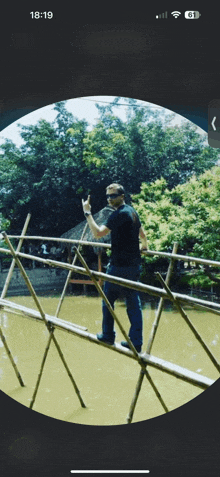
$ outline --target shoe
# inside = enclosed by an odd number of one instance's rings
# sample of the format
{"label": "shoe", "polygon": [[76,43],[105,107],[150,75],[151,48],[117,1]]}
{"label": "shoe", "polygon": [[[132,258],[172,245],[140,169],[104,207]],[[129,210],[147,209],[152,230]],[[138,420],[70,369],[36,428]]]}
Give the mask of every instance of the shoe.
{"label": "shoe", "polygon": [[114,344],[114,339],[113,341],[111,340],[106,339],[103,335],[104,334],[98,334],[96,335],[98,340],[107,344],[112,345]]}
{"label": "shoe", "polygon": [[[129,349],[131,349],[128,343],[129,342],[123,341],[122,340],[121,345]],[[141,345],[136,345],[136,346],[134,345],[135,348],[138,353],[142,352],[141,351]]]}

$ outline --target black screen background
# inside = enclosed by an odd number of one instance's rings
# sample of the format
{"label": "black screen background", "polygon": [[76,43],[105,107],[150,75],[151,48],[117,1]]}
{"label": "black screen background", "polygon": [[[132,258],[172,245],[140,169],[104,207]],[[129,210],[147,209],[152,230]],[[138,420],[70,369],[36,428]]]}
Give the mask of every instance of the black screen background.
{"label": "black screen background", "polygon": [[[54,8],[36,5],[32,6],[3,7],[1,13],[0,129],[36,109],[55,102],[76,97],[98,95],[121,96],[144,100],[167,108],[184,116],[207,131],[208,127],[208,103],[218,97],[220,68],[218,50],[218,28],[215,14],[203,10],[201,19],[195,21],[177,20],[155,20],[155,15],[164,11],[165,7],[152,8],[144,11],[126,8],[120,13],[109,5],[97,14],[95,7],[82,5],[82,11],[61,3]],[[1,434],[0,455],[2,475],[53,476],[69,476],[71,469],[88,470],[150,470],[150,475],[219,476],[220,456],[219,448],[220,440],[219,379],[211,388],[189,403],[166,415],[135,424],[118,426],[86,426],[55,420],[28,409],[1,392],[1,409],[0,430]],[[10,448],[23,436],[32,437],[37,445],[32,459],[13,457]],[[30,10],[54,11],[54,20],[31,20]],[[175,4],[173,9],[183,11]]]}

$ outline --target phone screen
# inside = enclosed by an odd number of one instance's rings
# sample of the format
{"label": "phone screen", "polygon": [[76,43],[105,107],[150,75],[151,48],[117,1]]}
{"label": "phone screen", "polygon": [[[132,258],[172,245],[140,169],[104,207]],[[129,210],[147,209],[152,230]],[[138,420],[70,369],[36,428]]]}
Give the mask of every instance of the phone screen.
{"label": "phone screen", "polygon": [[[2,390],[0,395],[2,412],[1,457],[5,471],[27,469],[28,475],[65,475],[82,472],[139,472],[153,475],[216,475],[219,467],[219,381],[218,346],[219,332],[218,315],[210,316],[211,301],[219,308],[218,242],[219,232],[220,98],[219,90],[218,9],[188,4],[185,9],[166,6],[148,5],[142,10],[127,6],[120,13],[108,6],[97,13],[95,6],[58,5],[36,9],[21,5],[1,8],[0,150],[1,156],[1,230],[17,237],[21,232],[26,216],[31,210],[30,235],[38,236],[39,249],[23,249],[23,253],[38,254],[39,261],[23,262],[30,276],[46,276],[44,286],[51,292],[52,278],[58,290],[67,273],[61,267],[52,277],[42,264],[47,252],[52,260],[52,246],[58,252],[58,243],[49,241],[45,237],[59,238],[85,221],[81,203],[90,193],[92,209],[95,215],[106,206],[105,189],[109,182],[123,181],[128,191],[127,199],[136,207],[145,224],[151,250],[172,254],[172,243],[178,239],[180,255],[194,258],[182,261],[171,287],[178,295],[196,296],[200,302],[200,312],[185,329],[178,325],[177,312],[165,308],[164,330],[152,354],[165,361],[189,369],[176,355],[176,342],[184,329],[186,336],[181,352],[189,355],[192,372],[210,377],[213,383],[204,393],[200,388],[189,396],[184,381],[173,382],[169,375],[154,375],[153,385],[159,382],[158,393],[162,389],[169,401],[167,414],[159,404],[155,412],[150,413],[148,406],[159,399],[149,382],[141,389],[137,421],[126,423],[127,404],[119,418],[114,419],[114,404],[121,406],[119,395],[131,402],[136,388],[122,383],[128,371],[125,363],[118,373],[118,385],[114,385],[112,366],[106,356],[114,363],[114,354],[103,348],[103,363],[98,356],[93,369],[95,382],[99,372],[104,374],[96,387],[88,377],[84,380],[88,405],[86,421],[76,403],[78,411],[69,409],[69,396],[42,379],[34,410],[28,408],[38,375],[44,350],[43,343],[38,361],[31,354],[33,334],[17,326],[19,318],[13,315],[14,327],[30,353],[19,358],[19,346],[13,341],[11,352],[25,382],[32,373],[36,375],[35,382],[21,390],[16,376],[8,383],[7,376],[14,372],[2,338]],[[16,267],[13,291],[23,298],[15,299],[21,307],[33,307]],[[145,284],[164,288],[155,278],[154,258],[144,260]],[[99,397],[107,384],[112,379],[113,398],[106,397],[105,403],[93,413],[96,403],[91,396]],[[145,327],[149,335],[158,304],[146,304]],[[10,316],[1,311],[1,327],[10,349]],[[9,257],[3,254],[1,260],[1,285],[3,290],[9,267]],[[204,345],[201,355],[194,351],[195,333],[201,334]],[[87,258],[97,267],[99,256],[95,247]],[[76,347],[77,358],[83,361],[83,339]],[[53,401],[61,401],[62,414],[53,412]],[[74,358],[66,344],[68,360],[74,375]],[[210,376],[207,366],[207,349],[213,358]],[[92,359],[93,349],[92,345],[86,348],[88,366]],[[55,382],[57,378],[52,357],[48,364]],[[95,317],[91,332],[96,333],[96,321],[101,327],[101,318]],[[163,277],[167,276],[162,262],[156,261]],[[55,259],[68,262],[61,249]],[[174,320],[179,332],[173,333],[170,320]],[[34,352],[38,357],[38,345],[33,339]],[[79,294],[77,304],[81,308],[83,295]],[[104,255],[102,266],[107,266],[108,255]],[[186,301],[184,310],[187,314],[191,303]],[[140,370],[137,363],[135,376],[138,380]],[[61,337],[62,350],[65,354],[65,341]],[[204,309],[205,299],[209,304],[209,310]],[[197,330],[187,336],[190,327]]]}

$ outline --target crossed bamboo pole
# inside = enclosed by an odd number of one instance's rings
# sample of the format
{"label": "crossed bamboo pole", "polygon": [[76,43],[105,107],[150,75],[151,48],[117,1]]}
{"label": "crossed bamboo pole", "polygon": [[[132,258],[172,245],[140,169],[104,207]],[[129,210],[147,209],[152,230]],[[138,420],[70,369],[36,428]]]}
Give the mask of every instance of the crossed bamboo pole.
{"label": "crossed bamboo pole", "polygon": [[218,371],[220,372],[220,364],[216,359],[194,326],[181,306],[177,298],[175,298],[169,287],[165,282],[162,277],[157,271],[156,275],[167,292],[169,296],[171,301],[172,301],[191,330],[196,338],[199,342],[210,359]]}
{"label": "crossed bamboo pole", "polygon": [[[86,407],[79,390],[66,362],[60,347],[55,337],[53,332],[54,328],[47,322],[46,316],[43,310],[32,285],[17,255],[18,252],[16,253],[6,233],[4,231],[2,234],[5,240],[18,267],[33,298],[37,307],[46,326],[49,332],[57,350],[60,357],[63,363],[69,377],[72,383],[78,398],[82,407]],[[39,386],[37,386],[31,401],[30,408],[32,408],[36,397],[36,393]],[[41,369],[44,364],[42,362]],[[39,381],[39,376],[38,379]]]}
{"label": "crossed bamboo pole", "polygon": [[[194,372],[175,364],[169,362],[149,354],[143,353],[141,356],[142,361],[150,366],[155,368],[184,381],[200,388],[204,390],[211,386],[214,382],[214,380],[200,374]],[[76,325],[70,322],[59,319],[50,315],[46,315],[48,322],[54,327],[69,333],[79,338],[87,340],[97,345],[108,348],[110,350],[118,353],[137,361],[137,358],[131,350],[116,343],[112,345],[102,342],[97,339],[97,336],[88,332],[87,328]],[[8,311],[13,310],[13,313],[21,312],[23,316],[32,319],[34,319],[43,324],[44,322],[39,312],[39,311],[28,308],[17,304],[7,300],[0,300],[0,304]]]}
{"label": "crossed bamboo pole", "polygon": [[[150,354],[159,324],[160,319],[162,312],[164,300],[163,296],[162,298],[160,298],[160,299],[156,315],[151,331],[147,347],[146,354]],[[128,424],[132,422],[132,420],[135,408],[141,389],[145,373],[143,367],[140,372],[138,380],[136,386],[134,395],[132,400],[127,418],[127,422]],[[166,283],[169,284],[171,277],[173,269],[174,264],[174,260],[171,258],[169,266],[166,277]],[[177,241],[176,243],[175,241],[173,248],[173,254],[177,254],[178,245]],[[146,364],[145,371],[147,367],[147,365]],[[168,412],[168,409],[165,411]],[[149,377],[149,372],[148,375]]]}
{"label": "crossed bamboo pole", "polygon": [[130,348],[136,357],[142,369],[142,371],[146,376],[154,391],[161,404],[165,411],[166,412],[168,412],[168,409],[157,388],[146,369],[146,367],[129,337],[125,331],[113,309],[104,292],[101,287],[93,276],[88,266],[78,250],[76,248],[76,253],[82,264],[93,282],[97,289],[100,295],[105,302],[114,320],[118,325]]}
{"label": "crossed bamboo pole", "polygon": [[[21,386],[24,387],[25,385],[21,376],[19,372],[16,364],[13,357],[8,345],[5,337],[1,328],[0,326],[0,336],[4,346],[7,354],[11,362],[16,375]],[[14,269],[16,262],[14,258],[13,257],[8,273],[1,295],[1,299],[5,298],[5,297],[7,293],[10,282]],[[25,235],[30,221],[31,215],[32,214],[28,214],[22,231],[22,236],[24,236]],[[20,252],[23,242],[23,238],[20,238],[16,251],[16,252]]]}
{"label": "crossed bamboo pole", "polygon": [[[97,279],[104,278],[114,283],[117,283],[132,288],[144,291],[148,290],[149,293],[161,297],[157,315],[158,322],[154,323],[147,349],[148,353],[152,346],[162,309],[162,303],[164,298],[168,298],[175,304],[201,344],[218,370],[220,370],[220,366],[191,323],[185,313],[180,306],[179,301],[186,301],[187,303],[189,297],[171,292],[168,286],[169,280],[163,281],[162,277],[157,275],[165,289],[159,290],[154,287],[150,287],[126,280],[116,278],[99,272],[95,272],[89,269],[81,254],[77,250],[76,254],[85,268],[76,267],[72,264],[65,264],[51,260],[41,259],[31,255],[23,254],[18,251],[14,251],[7,235],[3,233],[5,240],[9,247],[9,252],[2,248],[0,251],[8,252],[12,254],[13,258],[19,267],[24,278],[29,280],[27,276],[24,276],[25,272],[18,258],[19,257],[28,258],[34,260],[38,260],[52,266],[57,266],[68,269],[70,274],[73,270],[79,273],[88,274],[98,289]],[[129,344],[135,358],[139,363],[141,367],[141,379],[145,374],[166,412],[168,412],[168,410],[162,399],[149,374],[146,369],[146,360],[140,357],[133,346],[131,342]],[[220,306],[216,304],[214,305],[218,308],[216,311],[203,303],[210,303],[203,300],[190,299],[191,304],[197,306],[204,308],[211,312],[218,314]],[[50,338],[46,347],[49,348],[51,340],[55,339],[53,335],[54,328],[52,324],[46,321],[46,324],[50,333]],[[127,341],[129,342],[129,338],[125,332],[121,327],[116,315],[112,317],[115,319]],[[165,254],[172,258],[171,262],[178,257],[174,249],[172,254]],[[45,315],[40,309],[41,316],[45,322]],[[128,422],[131,422],[132,414],[128,417]],[[74,241],[78,243],[86,243],[82,241]],[[37,299],[37,305],[39,310],[39,304]],[[24,238],[23,234],[19,239]],[[194,257],[189,257],[191,261]],[[147,362],[148,365],[153,363]],[[43,361],[41,365],[45,365]],[[81,403],[82,407],[86,407]],[[213,308],[213,303],[210,304]],[[100,286],[101,294],[102,290]],[[28,285],[29,290],[31,290]]]}
{"label": "crossed bamboo pole", "polygon": [[[56,316],[58,316],[59,313],[64,299],[67,287],[69,283],[69,281],[71,277],[72,272],[73,271],[69,270],[64,287],[59,301],[55,315]],[[88,227],[88,223],[86,221],[86,224],[84,228],[82,233],[81,240],[82,241],[84,237]],[[77,258],[77,255],[76,252],[74,258],[72,262],[72,266],[74,266]],[[77,249],[79,252],[80,246],[80,244],[79,243]]]}
{"label": "crossed bamboo pole", "polygon": [[[50,326],[49,330],[50,332],[49,337],[43,356],[42,360],[38,377],[34,391],[30,406],[32,408],[35,401],[38,390],[42,376],[44,368],[49,351],[52,340],[54,335],[55,328],[50,322]],[[69,281],[72,271],[69,271],[66,280],[58,305],[55,315],[55,317],[58,317],[63,301],[65,294]],[[86,225],[83,231],[81,239],[84,237],[87,227],[87,222]],[[74,265],[76,261],[77,256],[75,253],[75,256],[73,260],[72,265]],[[81,245],[78,245],[78,250],[80,246]]]}
{"label": "crossed bamboo pole", "polygon": [[[20,239],[20,238],[28,240],[41,240],[57,242],[67,244],[67,243],[72,244],[86,245],[96,247],[100,247],[108,249],[111,249],[111,243],[94,242],[86,241],[79,239],[57,238],[57,237],[26,235],[25,236],[19,235],[10,235],[9,233],[8,238],[11,239]],[[220,261],[205,259],[197,257],[185,255],[169,253],[170,252],[162,252],[154,250],[145,250],[147,251],[142,251],[143,255],[150,256],[157,256],[168,259],[184,261],[188,263],[192,261],[198,264],[205,265],[211,265],[209,266],[220,268]]]}
{"label": "crossed bamboo pole", "polygon": [[79,251],[75,248],[76,255],[77,255],[83,266],[86,272],[89,276],[93,282],[97,290],[102,298],[105,302],[113,318],[119,327],[124,337],[128,343],[130,348],[138,359],[139,361],[139,356],[137,351],[127,334],[121,324],[118,318],[106,296],[104,292],[99,284],[96,279],[91,272],[87,264],[82,256]]}
{"label": "crossed bamboo pole", "polygon": [[[171,300],[166,291],[163,289],[137,282],[108,275],[102,272],[91,270],[91,272],[96,279],[104,280],[108,280],[109,282],[125,286],[125,287],[132,288],[138,291],[143,292],[149,293],[151,295]],[[220,304],[178,293],[173,292],[173,296],[177,298],[180,302],[189,304],[198,308],[205,309],[205,310],[215,314],[220,315]],[[87,275],[87,273],[84,268],[73,265],[66,263],[50,259],[46,259],[33,255],[17,252],[16,255],[21,258],[24,258],[37,261],[45,264],[49,266],[61,268],[69,271],[70,270],[80,274]],[[175,261],[179,255],[169,254],[163,254],[168,258],[173,258]],[[11,254],[11,250],[0,248],[0,253]],[[220,262],[206,261],[214,264],[220,268]],[[75,243],[86,244],[86,242],[77,240]],[[194,261],[194,257],[189,257],[190,259]],[[88,245],[92,245],[92,242],[88,242]],[[149,253],[151,252],[145,252],[144,254]],[[97,243],[94,244],[97,246]]]}
{"label": "crossed bamboo pole", "polygon": [[[130,280],[124,279],[93,270],[91,270],[92,275],[97,279],[103,280],[107,280],[112,283],[122,285],[128,288],[132,288],[137,291],[149,293],[151,295],[171,300],[169,296],[164,289],[159,288],[149,285],[144,284],[139,282],[134,282]],[[47,259],[25,253],[17,252],[16,255],[21,258],[25,258],[43,263],[52,267],[56,267],[61,268],[67,270],[71,270],[75,272],[84,275],[88,275],[84,268],[73,265],[55,260]],[[211,302],[207,300],[204,300],[179,293],[173,293],[173,296],[177,298],[180,302],[187,303],[196,307],[201,308],[216,314],[220,315],[220,304]],[[174,260],[178,260],[177,256],[178,257],[182,257],[179,255],[170,254],[164,254],[165,258],[173,258]],[[78,240],[72,241],[73,242],[83,244],[93,245],[94,242],[86,242]],[[11,254],[11,250],[0,248],[0,253]],[[211,263],[215,266],[220,268],[220,262],[206,261]],[[189,259],[194,261],[194,257],[188,257]],[[153,255],[158,254],[158,252],[151,252]],[[149,252],[144,252],[145,255],[151,253]],[[94,245],[98,246],[96,242]]]}

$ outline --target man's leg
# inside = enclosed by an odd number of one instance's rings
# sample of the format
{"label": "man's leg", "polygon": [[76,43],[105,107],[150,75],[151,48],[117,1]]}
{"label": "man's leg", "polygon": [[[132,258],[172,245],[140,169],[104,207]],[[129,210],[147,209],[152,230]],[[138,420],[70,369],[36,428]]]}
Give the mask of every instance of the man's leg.
{"label": "man's leg", "polygon": [[140,349],[141,347],[143,342],[142,335],[143,323],[142,312],[141,301],[138,292],[134,290],[129,290],[126,294],[127,313],[130,321],[131,325],[129,332],[129,337],[136,348]]}
{"label": "man's leg", "polygon": [[[114,320],[104,300],[102,300],[102,311],[103,315],[102,328],[102,334],[98,334],[97,337],[100,341],[104,341],[113,344],[115,340]],[[104,284],[103,290],[105,294],[113,309],[114,309],[114,304],[118,297],[120,292],[120,287],[116,285],[106,281]],[[108,266],[107,270],[107,274],[114,275],[114,270],[113,266]]]}
{"label": "man's leg", "polygon": [[[143,341],[142,335],[143,325],[142,309],[140,297],[138,291],[131,289],[125,288],[124,290],[126,301],[127,308],[127,312],[131,326],[128,335],[138,352],[140,352]],[[126,267],[124,270],[124,277],[132,281],[138,281],[140,276],[140,266],[132,267]],[[124,344],[125,346],[125,342],[121,342]]]}

